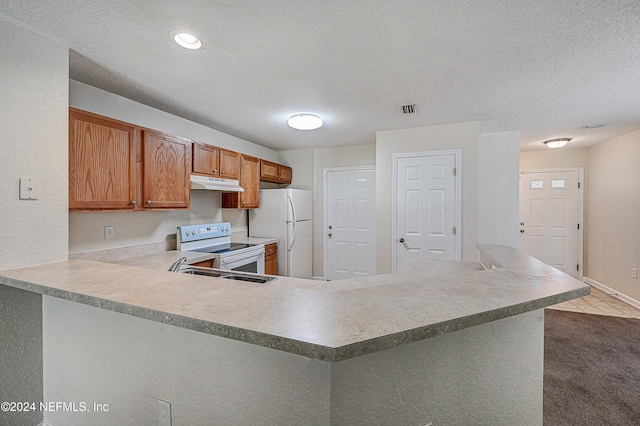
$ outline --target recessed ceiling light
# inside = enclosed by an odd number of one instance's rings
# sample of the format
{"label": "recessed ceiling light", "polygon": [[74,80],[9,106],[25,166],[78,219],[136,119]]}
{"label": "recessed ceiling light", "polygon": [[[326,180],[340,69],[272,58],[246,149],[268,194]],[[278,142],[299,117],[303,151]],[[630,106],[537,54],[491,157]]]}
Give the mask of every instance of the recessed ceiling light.
{"label": "recessed ceiling light", "polygon": [[293,128],[299,130],[313,130],[318,128],[323,125],[323,120],[319,117],[315,115],[311,114],[296,114],[289,118],[288,125]]}
{"label": "recessed ceiling light", "polygon": [[195,36],[191,34],[184,32],[178,32],[176,31],[171,33],[173,40],[181,46],[191,50],[199,49],[203,46],[202,42]]}
{"label": "recessed ceiling light", "polygon": [[560,148],[565,146],[572,139],[570,138],[557,138],[559,139],[548,140],[543,142],[547,147],[552,148]]}

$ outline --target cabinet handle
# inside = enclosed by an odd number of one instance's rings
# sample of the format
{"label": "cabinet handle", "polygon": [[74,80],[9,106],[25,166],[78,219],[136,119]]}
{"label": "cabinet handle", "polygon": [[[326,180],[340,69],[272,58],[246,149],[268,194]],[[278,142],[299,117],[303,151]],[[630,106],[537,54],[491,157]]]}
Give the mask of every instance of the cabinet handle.
{"label": "cabinet handle", "polygon": [[213,168],[212,173],[216,173],[217,171],[218,170],[214,169]]}
{"label": "cabinet handle", "polygon": [[221,171],[222,176],[225,172],[223,171]]}
{"label": "cabinet handle", "polygon": [[152,202],[152,200],[147,200],[147,204],[151,204]]}
{"label": "cabinet handle", "polygon": [[131,204],[134,206],[137,204],[136,200],[132,200]]}

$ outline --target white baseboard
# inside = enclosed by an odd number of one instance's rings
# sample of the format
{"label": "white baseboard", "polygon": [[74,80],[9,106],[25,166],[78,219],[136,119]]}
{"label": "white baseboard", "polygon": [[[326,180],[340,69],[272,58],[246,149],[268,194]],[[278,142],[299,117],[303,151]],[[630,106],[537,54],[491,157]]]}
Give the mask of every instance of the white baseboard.
{"label": "white baseboard", "polygon": [[310,279],[315,280],[326,281],[324,277],[320,276],[312,276],[312,278]]}
{"label": "white baseboard", "polygon": [[640,301],[639,301],[617,291],[595,280],[591,279],[585,276],[582,281],[586,283],[603,291],[613,297],[617,298],[622,301],[636,308],[640,309]]}

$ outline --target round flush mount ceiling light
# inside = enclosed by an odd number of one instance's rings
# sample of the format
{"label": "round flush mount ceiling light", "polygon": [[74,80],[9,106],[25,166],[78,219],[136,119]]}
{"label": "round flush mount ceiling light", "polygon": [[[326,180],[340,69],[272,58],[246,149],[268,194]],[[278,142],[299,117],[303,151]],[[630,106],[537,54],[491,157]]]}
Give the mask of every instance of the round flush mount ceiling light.
{"label": "round flush mount ceiling light", "polygon": [[543,142],[547,147],[552,148],[560,148],[565,146],[572,139],[570,138],[557,138],[559,139],[548,140]]}
{"label": "round flush mount ceiling light", "polygon": [[171,33],[172,39],[179,45],[188,49],[194,50],[202,48],[203,46],[202,42],[195,36],[191,34],[184,32],[175,31]]}
{"label": "round flush mount ceiling light", "polygon": [[311,114],[296,114],[289,118],[288,125],[293,128],[299,130],[313,130],[318,128],[323,125],[323,120],[319,117],[315,115]]}

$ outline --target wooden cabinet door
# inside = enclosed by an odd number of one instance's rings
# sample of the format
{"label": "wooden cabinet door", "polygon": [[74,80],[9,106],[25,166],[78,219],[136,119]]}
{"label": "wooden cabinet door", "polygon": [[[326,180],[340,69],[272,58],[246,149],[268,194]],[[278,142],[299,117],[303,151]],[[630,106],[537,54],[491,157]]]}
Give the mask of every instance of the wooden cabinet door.
{"label": "wooden cabinet door", "polygon": [[240,175],[240,154],[236,152],[223,149],[219,149],[219,153],[220,173],[220,177],[230,179],[239,179]]}
{"label": "wooden cabinet door", "polygon": [[265,274],[272,275],[277,275],[278,273],[277,262],[277,255],[273,255],[271,256],[266,256],[265,259],[264,267],[265,271]]}
{"label": "wooden cabinet door", "polygon": [[292,168],[287,166],[279,165],[279,169],[278,176],[279,183],[290,184],[291,184],[292,180]]}
{"label": "wooden cabinet door", "polygon": [[264,160],[260,160],[260,180],[272,182],[279,182],[279,165],[275,163],[268,161]]}
{"label": "wooden cabinet door", "polygon": [[260,161],[258,158],[247,156],[242,154],[241,157],[240,184],[245,190],[243,193],[239,193],[241,201],[240,206],[242,208],[259,208],[259,201]]}
{"label": "wooden cabinet door", "polygon": [[213,146],[193,142],[193,162],[192,167],[193,173],[215,177],[219,177],[219,149]]}
{"label": "wooden cabinet door", "polygon": [[222,197],[222,208],[259,208],[260,172],[260,160],[257,158],[240,154],[240,184],[243,188],[245,192],[223,192]]}
{"label": "wooden cabinet door", "polygon": [[175,136],[154,131],[144,130],[143,135],[143,184],[142,189],[145,208],[154,209],[188,209],[190,200],[190,179],[192,151],[190,140]]}
{"label": "wooden cabinet door", "polygon": [[138,150],[138,134],[135,127],[121,122],[70,108],[69,117],[69,208],[73,210],[96,209],[136,209],[136,170]]}
{"label": "wooden cabinet door", "polygon": [[265,273],[271,275],[277,275],[278,271],[277,265],[277,243],[273,243],[265,245]]}

